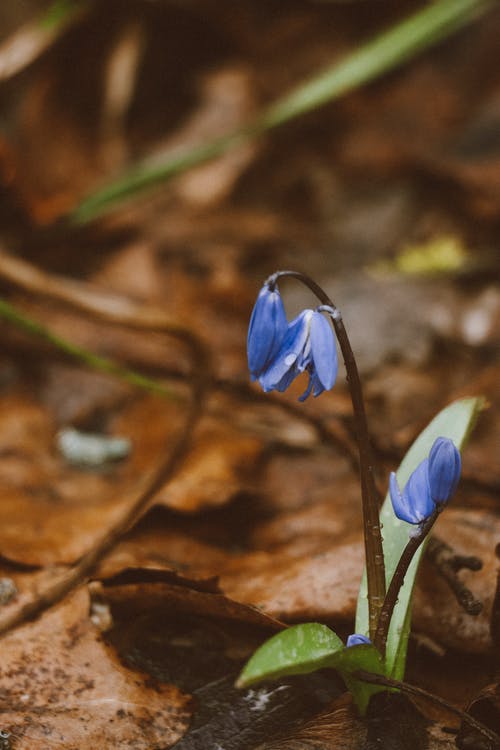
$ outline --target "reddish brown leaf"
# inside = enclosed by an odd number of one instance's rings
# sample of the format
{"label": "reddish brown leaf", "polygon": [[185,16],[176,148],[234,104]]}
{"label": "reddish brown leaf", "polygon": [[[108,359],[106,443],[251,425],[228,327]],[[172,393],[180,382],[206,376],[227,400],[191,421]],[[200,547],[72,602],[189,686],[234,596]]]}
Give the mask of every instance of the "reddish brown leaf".
{"label": "reddish brown leaf", "polygon": [[16,750],[63,747],[67,750],[94,750],[97,746],[103,750],[119,747],[149,750],[154,746],[168,747],[181,737],[186,728],[188,699],[174,687],[153,682],[151,678],[124,669],[111,649],[107,647],[88,618],[89,598],[85,589],[79,589],[67,601],[43,616],[39,621],[24,626],[3,639],[4,656],[0,668],[2,687],[1,713],[2,728],[12,733]]}

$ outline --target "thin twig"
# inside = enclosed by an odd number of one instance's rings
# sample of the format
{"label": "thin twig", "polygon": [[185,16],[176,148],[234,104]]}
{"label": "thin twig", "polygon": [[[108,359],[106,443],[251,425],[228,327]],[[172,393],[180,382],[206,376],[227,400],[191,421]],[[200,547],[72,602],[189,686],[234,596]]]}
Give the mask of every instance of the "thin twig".
{"label": "thin twig", "polygon": [[16,257],[0,248],[0,277],[33,294],[62,302],[75,309],[111,323],[127,326],[131,328],[166,333],[185,342],[195,351],[203,348],[198,339],[190,329],[169,317],[163,309],[135,302],[121,295],[105,291],[88,283],[48,273],[22,259]]}
{"label": "thin twig", "polygon": [[[191,331],[172,319],[162,310],[149,305],[140,305],[119,295],[106,292],[88,283],[57,275],[47,273],[23,259],[15,257],[6,251],[0,249],[0,277],[29,293],[63,303],[79,311],[113,324],[119,324],[130,327],[165,333],[187,343],[196,352],[200,345]],[[313,426],[321,439],[341,447],[353,467],[357,468],[356,449],[341,435],[329,428],[324,421],[294,405],[274,397],[273,394],[262,394],[246,383],[217,378],[212,387],[243,394],[247,399],[268,404],[271,398],[276,406]],[[146,391],[150,383],[152,392],[162,393],[163,385],[157,381],[133,372],[134,378],[142,379]],[[52,339],[50,343],[56,346],[63,340],[51,331]],[[170,377],[190,380],[184,373],[168,373]],[[120,377],[119,369],[112,373]],[[87,364],[92,365],[87,355]],[[140,382],[133,383],[141,388]],[[91,354],[82,349],[81,353]]]}
{"label": "thin twig", "polygon": [[358,670],[352,675],[360,680],[371,684],[383,686],[390,688],[395,688],[406,694],[425,699],[440,706],[450,712],[460,717],[463,722],[466,723],[494,743],[495,748],[500,747],[500,736],[495,732],[477,720],[469,714],[451,704],[442,698],[423,689],[404,682],[362,670]]}
{"label": "thin twig", "polygon": [[429,540],[426,553],[427,558],[435,567],[440,576],[447,582],[457,601],[467,614],[476,616],[483,610],[483,603],[475,598],[473,594],[458,577],[457,573],[463,569],[478,571],[482,568],[483,563],[478,557],[457,555],[451,547],[440,539],[434,537]]}
{"label": "thin twig", "polygon": [[271,289],[279,278],[288,277],[294,278],[305,284],[328,309],[344,359],[354,415],[359,454],[365,550],[367,577],[369,621],[369,630],[372,641],[375,636],[380,613],[385,597],[385,570],[379,516],[379,506],[374,477],[374,464],[367,423],[361,384],[356,362],[340,312],[322,288],[308,276],[300,272],[290,271],[279,271],[271,276],[267,281]]}
{"label": "thin twig", "polygon": [[[24,605],[0,617],[0,636],[23,623],[36,617],[62,599],[79,584],[85,581],[102,558],[145,513],[158,490],[171,479],[185,457],[190,446],[192,433],[203,412],[203,406],[212,380],[210,359],[207,351],[200,341],[190,332],[175,325],[172,332],[191,347],[192,373],[190,380],[192,389],[192,395],[182,430],[174,447],[149,479],[146,479],[146,485],[139,495],[114,526],[106,531],[92,546],[76,565],[56,578],[53,582]],[[116,322],[116,310],[107,310],[105,299],[101,298],[94,311],[102,317],[109,315],[111,322]],[[137,327],[148,329],[146,315],[134,321]],[[156,322],[162,329],[172,333],[170,328],[161,317]],[[125,305],[125,310],[131,320],[132,305]],[[78,304],[86,304],[85,295],[80,295]],[[51,279],[41,272],[39,276],[44,282]],[[50,289],[45,288],[45,293],[49,296],[55,289],[49,285]],[[87,301],[87,309],[93,307]],[[68,294],[68,302],[72,302]]]}
{"label": "thin twig", "polygon": [[193,395],[182,431],[173,449],[151,478],[146,487],[114,526],[98,539],[78,563],[41,591],[35,597],[19,608],[0,616],[0,636],[27,621],[35,618],[61,600],[77,586],[88,578],[98,563],[117,543],[144,514],[148,508],[152,499],[165,483],[170,480],[184,459],[191,444],[192,433],[203,412],[202,405],[206,394],[207,382],[202,376],[195,381]]}

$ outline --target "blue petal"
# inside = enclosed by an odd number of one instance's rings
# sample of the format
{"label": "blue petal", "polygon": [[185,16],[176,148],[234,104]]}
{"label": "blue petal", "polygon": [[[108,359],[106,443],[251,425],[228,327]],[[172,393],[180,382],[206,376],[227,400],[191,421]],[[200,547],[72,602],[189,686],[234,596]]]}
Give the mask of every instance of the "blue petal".
{"label": "blue petal", "polygon": [[[298,399],[300,402],[304,402],[309,396],[312,390],[314,384],[313,375],[309,373],[309,379],[308,384],[305,391],[304,392]],[[315,393],[314,395],[319,395]]]}
{"label": "blue petal", "polygon": [[408,509],[408,515],[412,516],[414,520],[410,523],[419,523],[427,519],[435,509],[435,504],[431,496],[429,484],[428,467],[429,462],[426,457],[418,466],[411,475],[403,491],[403,501]]}
{"label": "blue petal", "polygon": [[[300,374],[295,367],[291,367],[283,376],[280,381],[274,384],[270,390],[274,389],[280,392],[286,391],[296,377]],[[266,389],[263,387],[264,391]]]}
{"label": "blue petal", "polygon": [[258,378],[263,390],[268,391],[275,389],[284,391],[301,371],[297,366],[297,362],[301,359],[308,340],[310,315],[312,311],[306,310],[301,313],[289,324],[280,349],[268,367]]}
{"label": "blue petal", "polygon": [[299,401],[303,402],[308,398],[312,390],[314,398],[323,393],[325,389],[319,379],[317,374],[314,369],[314,368],[311,364],[308,369],[309,371],[309,380],[308,385],[305,392],[299,397]]}
{"label": "blue petal", "polygon": [[411,475],[402,494],[398,485],[396,475],[393,471],[390,476],[389,488],[391,500],[396,517],[411,524],[416,524],[420,523],[428,517],[433,511],[435,507],[431,497],[428,482],[428,459],[425,459]]}
{"label": "blue petal", "polygon": [[396,517],[409,523],[415,523],[416,521],[406,505],[400,490],[395,473],[391,472],[390,476],[389,487],[390,495],[393,508]]}
{"label": "blue petal", "polygon": [[270,364],[280,347],[287,331],[288,326],[285,312],[280,294],[277,288],[273,291],[265,284],[259,294],[251,315],[247,340],[248,367],[254,379]]}
{"label": "blue petal", "polygon": [[330,390],[333,386],[336,379],[338,367],[338,361],[333,331],[331,325],[321,313],[315,311],[312,316],[310,330],[311,354],[315,372],[324,390]]}
{"label": "blue petal", "polygon": [[448,438],[439,437],[435,441],[429,454],[429,483],[431,495],[435,503],[446,503],[454,493],[460,477],[461,469],[461,459],[460,454],[453,441]]}
{"label": "blue petal", "polygon": [[352,634],[347,637],[346,647],[348,648],[353,646],[367,644],[371,644],[371,640],[367,636],[360,634]]}

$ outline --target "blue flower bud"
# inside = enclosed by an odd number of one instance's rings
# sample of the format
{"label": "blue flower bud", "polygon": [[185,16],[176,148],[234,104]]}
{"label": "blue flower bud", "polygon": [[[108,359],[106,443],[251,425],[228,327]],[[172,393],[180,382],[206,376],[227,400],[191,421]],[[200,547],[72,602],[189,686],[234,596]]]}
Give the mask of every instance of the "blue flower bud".
{"label": "blue flower bud", "polygon": [[266,283],[259,294],[251,315],[247,340],[247,346],[248,364],[252,379],[256,379],[270,365],[280,348],[288,328],[288,324],[282,300],[277,287],[272,290]]}
{"label": "blue flower bud", "polygon": [[426,520],[435,510],[448,501],[455,491],[461,473],[461,458],[458,450],[449,438],[438,437],[435,441],[427,458],[423,460],[411,475],[402,493],[399,488],[395,474],[391,472],[389,485],[390,495],[395,515],[400,519],[412,524],[419,524]]}
{"label": "blue flower bud", "polygon": [[430,493],[428,474],[428,458],[423,460],[411,475],[402,493],[399,488],[395,473],[391,472],[389,486],[391,499],[395,515],[401,520],[405,521],[411,524],[419,524],[426,520],[434,510],[435,506]]}
{"label": "blue flower bud", "polygon": [[430,493],[433,500],[436,504],[446,503],[454,493],[460,477],[461,469],[461,458],[458,450],[451,439],[447,438],[439,437],[435,441],[429,454],[429,479]]}
{"label": "blue flower bud", "polygon": [[371,640],[368,637],[361,634],[351,634],[347,639],[346,646],[347,648],[358,645],[371,644]]}

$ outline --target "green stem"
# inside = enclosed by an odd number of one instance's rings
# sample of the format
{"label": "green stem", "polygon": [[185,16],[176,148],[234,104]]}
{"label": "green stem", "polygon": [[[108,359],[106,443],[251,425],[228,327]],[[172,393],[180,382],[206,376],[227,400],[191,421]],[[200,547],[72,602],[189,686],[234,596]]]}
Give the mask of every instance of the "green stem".
{"label": "green stem", "polygon": [[18,310],[4,299],[0,298],[0,316],[12,323],[29,334],[40,338],[71,357],[76,359],[93,369],[110,374],[129,384],[152,393],[173,399],[176,395],[157,381],[120,365],[112,360],[102,357],[74,344],[66,339],[60,337],[47,328]]}
{"label": "green stem", "polygon": [[397,67],[458,30],[494,4],[494,0],[440,0],[429,5],[371,40],[361,47],[277,100],[247,125],[212,141],[195,147],[187,152],[168,157],[155,163],[144,162],[133,167],[120,178],[85,198],[72,214],[71,219],[78,223],[85,223],[110,210],[124,199],[154,185],[215,158],[251,139],[323,105]]}

